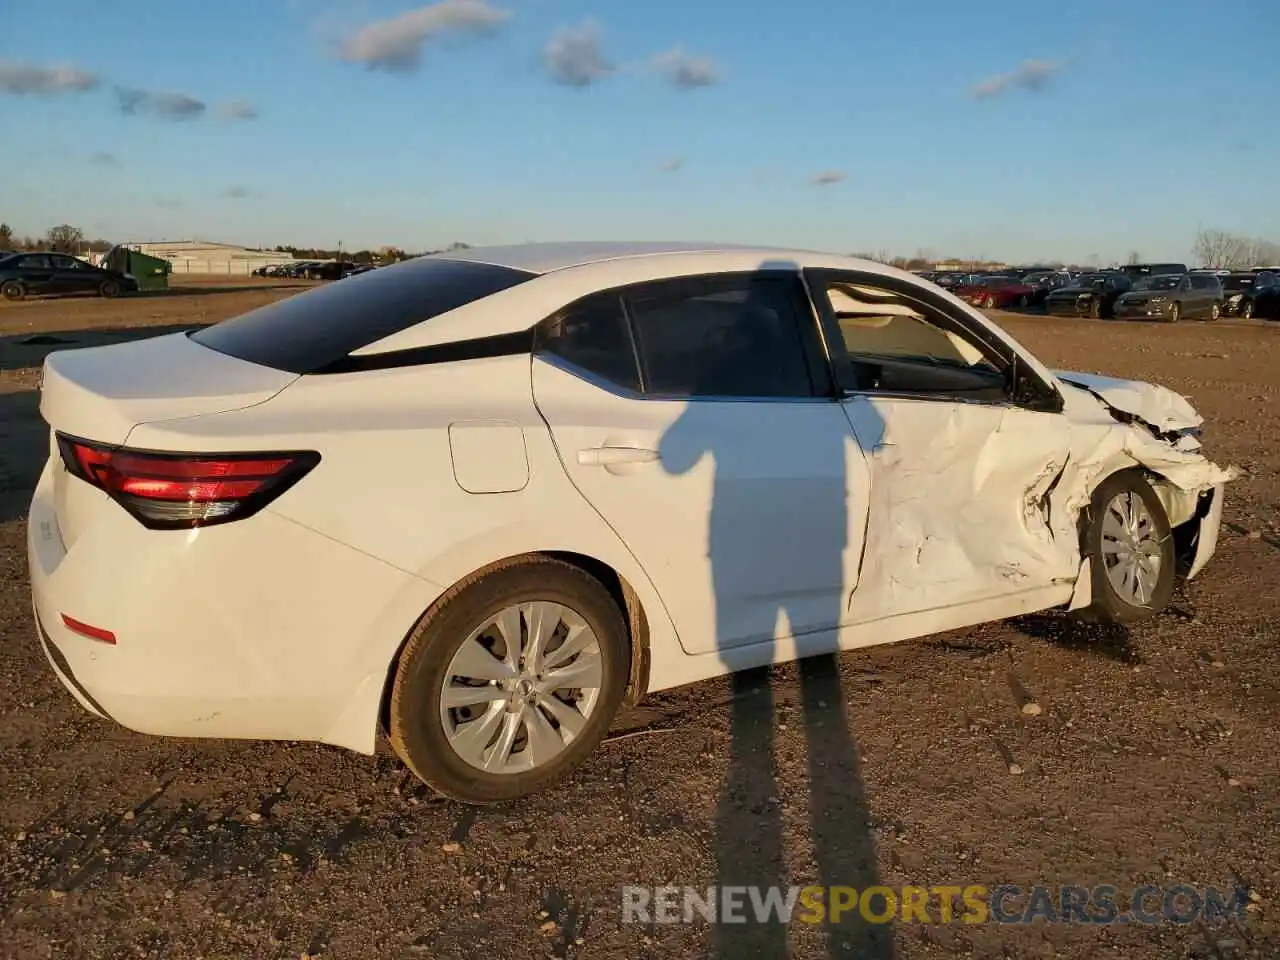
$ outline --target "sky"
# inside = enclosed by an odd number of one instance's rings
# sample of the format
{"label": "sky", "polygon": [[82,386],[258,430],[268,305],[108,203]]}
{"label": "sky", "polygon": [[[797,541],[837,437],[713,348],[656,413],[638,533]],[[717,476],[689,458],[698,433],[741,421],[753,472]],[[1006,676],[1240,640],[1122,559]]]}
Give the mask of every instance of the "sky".
{"label": "sky", "polygon": [[61,1],[5,4],[0,55],[0,218],[25,235],[65,222],[115,241],[199,238],[258,245],[439,248],[457,240],[475,245],[573,239],[698,240],[1020,262],[1188,259],[1197,229],[1219,229],[1280,241],[1280,27],[1274,0],[1115,0],[874,3],[652,0],[609,4],[591,0],[225,0],[214,3]]}

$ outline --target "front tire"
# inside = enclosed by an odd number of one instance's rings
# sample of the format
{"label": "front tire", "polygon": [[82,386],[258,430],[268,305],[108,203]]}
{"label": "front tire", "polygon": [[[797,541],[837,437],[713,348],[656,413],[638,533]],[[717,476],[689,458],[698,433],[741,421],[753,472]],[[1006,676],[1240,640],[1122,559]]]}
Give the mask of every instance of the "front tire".
{"label": "front tire", "polygon": [[1217,321],[1221,315],[1221,305],[1215,301],[1211,307],[1209,318],[1210,321]]}
{"label": "front tire", "polygon": [[1181,317],[1181,302],[1175,301],[1171,306],[1169,314],[1169,323],[1178,323]]}
{"label": "front tire", "polygon": [[1078,613],[1083,618],[1097,623],[1128,624],[1150,618],[1165,608],[1171,599],[1175,583],[1175,549],[1168,518],[1158,496],[1139,470],[1125,470],[1107,478],[1096,488],[1082,521],[1082,554],[1090,559],[1092,598],[1091,605]]}
{"label": "front tire", "polygon": [[467,803],[484,804],[513,800],[533,793],[566,776],[594,750],[607,731],[622,702],[629,673],[630,647],[626,625],[619,606],[600,582],[578,568],[555,559],[535,556],[510,561],[450,590],[416,626],[401,655],[390,697],[390,738],[393,748],[413,773],[439,793]]}
{"label": "front tire", "polygon": [[1239,312],[1239,316],[1243,319],[1252,319],[1254,312],[1254,303],[1250,300],[1246,300],[1241,306]]}
{"label": "front tire", "polygon": [[988,310],[995,309],[996,305],[996,298],[992,295],[987,295],[983,300],[983,307]]}
{"label": "front tire", "polygon": [[22,300],[25,296],[25,289],[21,283],[14,281],[9,281],[0,286],[0,294],[5,300],[13,302]]}
{"label": "front tire", "polygon": [[115,298],[119,296],[121,292],[121,286],[117,281],[111,280],[104,280],[99,287],[99,292],[102,298]]}

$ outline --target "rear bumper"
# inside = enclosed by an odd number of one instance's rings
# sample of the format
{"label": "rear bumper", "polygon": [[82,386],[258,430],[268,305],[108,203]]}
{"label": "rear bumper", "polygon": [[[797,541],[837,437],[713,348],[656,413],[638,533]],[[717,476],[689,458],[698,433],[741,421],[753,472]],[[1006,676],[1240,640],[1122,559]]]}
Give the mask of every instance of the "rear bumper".
{"label": "rear bumper", "polygon": [[[394,648],[439,589],[268,511],[236,523],[194,531],[149,531],[103,495],[90,523],[79,517],[74,542],[67,548],[53,506],[51,473],[61,465],[49,462],[31,503],[27,541],[33,605],[39,640],[56,676],[86,710],[139,732],[162,735],[323,741],[371,753],[375,741],[378,703],[389,664],[385,650]],[[62,615],[114,633],[116,644],[103,643],[70,630]]]}

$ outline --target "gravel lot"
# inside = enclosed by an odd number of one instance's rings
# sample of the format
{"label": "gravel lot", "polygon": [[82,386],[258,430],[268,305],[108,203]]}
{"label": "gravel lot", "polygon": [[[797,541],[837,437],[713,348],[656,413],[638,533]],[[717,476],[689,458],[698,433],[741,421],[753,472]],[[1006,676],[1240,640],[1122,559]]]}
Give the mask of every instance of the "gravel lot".
{"label": "gravel lot", "polygon": [[[1228,322],[1167,326],[1000,316],[1012,333],[1053,365],[1158,381],[1189,395],[1207,419],[1206,441],[1214,457],[1248,471],[1230,490],[1222,545],[1207,572],[1158,619],[1129,633],[1088,631],[1054,616],[1033,617],[658,694],[628,717],[574,780],[520,805],[476,811],[428,796],[389,753],[372,758],[315,745],[145,738],[86,715],[56,681],[34,642],[26,580],[23,515],[48,442],[36,412],[36,368],[45,352],[224,318],[307,285],[187,281],[170,295],[112,301],[77,299],[0,305],[0,769],[0,957],[328,958],[455,957],[790,957],[1269,958],[1280,956],[1280,504],[1280,324]],[[1068,925],[793,923],[788,927],[623,924],[621,885],[716,884],[1070,884],[1248,886],[1256,895],[1244,924]]]}

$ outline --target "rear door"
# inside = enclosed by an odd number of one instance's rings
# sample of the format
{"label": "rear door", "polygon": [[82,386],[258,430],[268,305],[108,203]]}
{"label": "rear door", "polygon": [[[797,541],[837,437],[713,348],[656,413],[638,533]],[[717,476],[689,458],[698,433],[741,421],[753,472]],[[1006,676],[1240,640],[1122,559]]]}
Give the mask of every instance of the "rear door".
{"label": "rear door", "polygon": [[21,258],[18,265],[21,272],[21,281],[30,293],[40,295],[54,292],[54,271],[52,262],[49,256],[45,254],[31,254]]}
{"label": "rear door", "polygon": [[856,585],[865,522],[867,473],[838,400],[834,398],[808,300],[797,272],[713,275],[595,294],[542,324],[533,365],[534,396],[573,484],[626,543],[659,591],[686,651],[694,654],[835,628],[844,617],[843,600]]}

